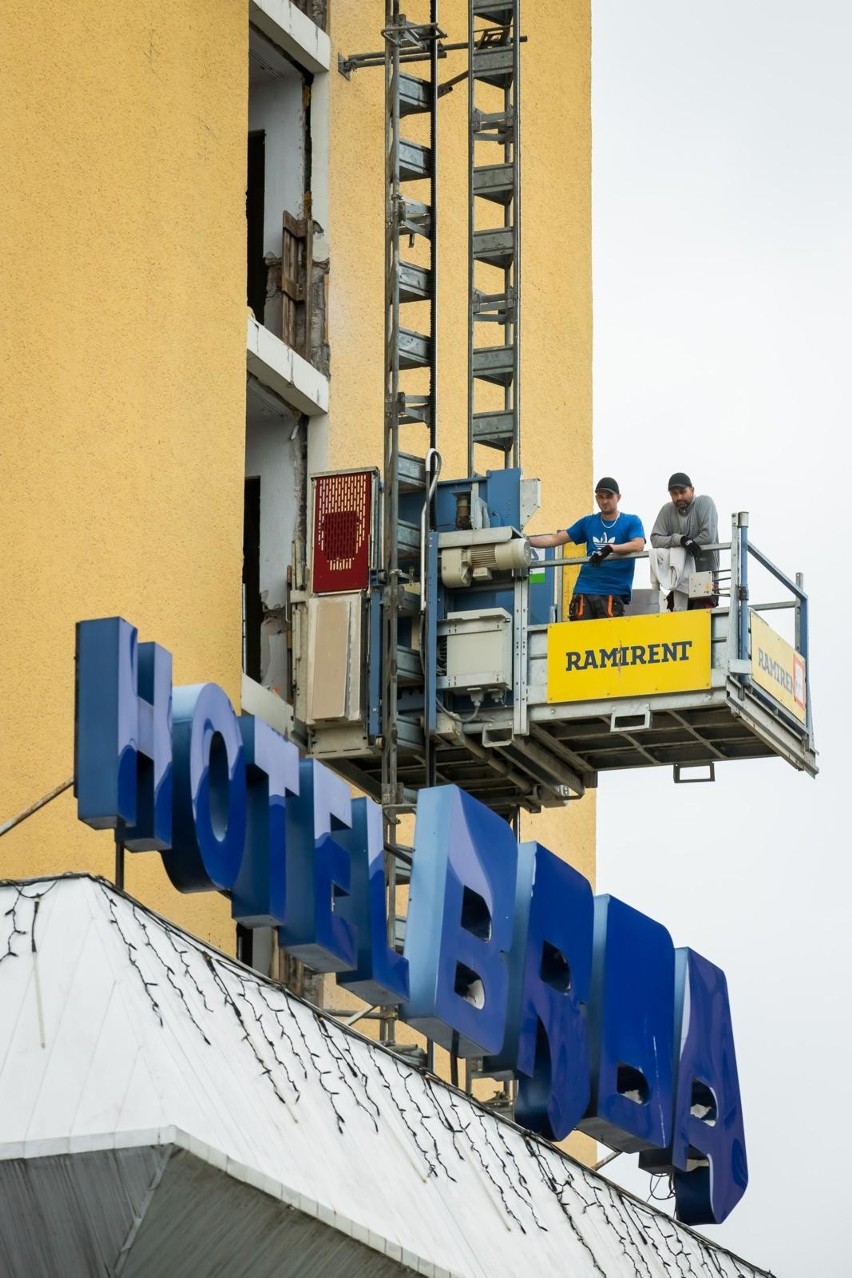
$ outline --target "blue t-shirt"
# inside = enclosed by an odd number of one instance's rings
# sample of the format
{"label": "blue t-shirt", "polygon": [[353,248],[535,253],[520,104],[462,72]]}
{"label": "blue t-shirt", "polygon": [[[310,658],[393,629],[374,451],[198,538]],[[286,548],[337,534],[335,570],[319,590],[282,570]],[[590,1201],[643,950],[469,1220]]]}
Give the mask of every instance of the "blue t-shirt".
{"label": "blue t-shirt", "polygon": [[[620,512],[615,521],[604,522],[599,512],[583,517],[565,531],[574,544],[586,543],[586,552],[590,555],[606,543],[622,544],[638,537],[645,538],[641,519],[636,515]],[[598,567],[582,565],[574,590],[579,594],[620,596],[628,603],[631,597],[635,563],[633,558],[622,558],[611,555]]]}

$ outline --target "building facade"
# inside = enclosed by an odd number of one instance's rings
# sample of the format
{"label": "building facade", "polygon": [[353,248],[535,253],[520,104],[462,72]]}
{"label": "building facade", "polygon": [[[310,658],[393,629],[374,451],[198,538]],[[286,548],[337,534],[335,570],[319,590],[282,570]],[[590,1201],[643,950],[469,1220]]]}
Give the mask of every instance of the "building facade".
{"label": "building facade", "polygon": [[[149,3],[131,16],[95,13],[86,2],[10,15],[2,55],[7,86],[2,145],[15,180],[3,192],[4,474],[3,767],[0,812],[9,819],[67,781],[73,773],[74,626],[82,618],[120,614],[175,653],[175,684],[212,680],[225,688],[233,702],[287,729],[287,590],[293,543],[305,538],[305,499],[311,472],[380,463],[382,450],[383,121],[381,69],[339,74],[338,57],[382,47],[383,6],[252,1],[247,12],[212,0],[202,5]],[[556,1],[530,6],[524,16],[523,103],[524,471],[546,479],[536,527],[560,527],[587,506],[591,475],[591,389],[589,5],[572,5],[568,16]],[[463,86],[441,99],[439,166],[442,232],[439,278],[440,441],[445,475],[464,474],[466,101]],[[78,824],[68,790],[3,837],[4,865],[11,876],[85,869],[112,876],[113,843]],[[226,900],[179,896],[165,880],[157,857],[128,856],[125,885],[131,894],[227,950],[236,944]],[[593,799],[526,820],[523,831],[560,850],[589,875],[593,864]],[[446,0],[439,17],[448,45],[466,40],[467,4]],[[445,59],[447,81],[463,70],[461,51]]]}
{"label": "building facade", "polygon": [[[286,964],[271,929],[237,929],[225,893],[178,893],[156,855],[129,851],[77,819],[75,800],[75,628],[79,620],[120,616],[174,655],[173,685],[219,684],[235,707],[289,736],[294,727],[292,594],[310,534],[311,479],[328,471],[381,466],[384,447],[385,76],[351,58],[382,47],[385,1],[250,0],[246,9],[221,0],[151,0],[127,13],[47,0],[36,16],[20,7],[7,16],[1,59],[6,91],[0,138],[10,175],[2,200],[5,502],[0,732],[0,852],[7,884],[8,957],[18,957],[26,932],[15,911],[30,910],[32,982],[20,964],[5,967],[11,1078],[28,1081],[28,1110],[3,1128],[0,1156],[11,1185],[21,1160],[69,1156],[96,1229],[101,1177],[114,1174],[112,1149],[145,1146],[139,1166],[192,1180],[202,1161],[208,1190],[227,1161],[264,1143],[219,1128],[215,1102],[195,1129],[178,1026],[210,1047],[234,1009],[241,1024],[258,999],[336,1045],[352,1036],[329,1019],[361,1015],[343,989]],[[564,527],[589,508],[592,482],[590,1],[539,0],[524,9],[520,121],[523,215],[523,472],[542,481],[542,504],[527,532]],[[441,248],[437,257],[438,439],[445,478],[466,477],[468,124],[465,78],[468,2],[443,0],[436,157]],[[531,1156],[541,1180],[540,1244],[555,1221],[593,1260],[598,1256],[571,1217],[606,1192],[604,1252],[626,1256],[653,1234],[666,1272],[669,1228],[580,1174],[577,1203],[556,1192],[548,1150]],[[155,1017],[138,1040],[140,1066],[176,1088],[163,1104],[126,1116],[118,1087],[108,1112],[101,1104],[101,1058],[137,1024],[136,1001]],[[544,844],[594,881],[594,795],[520,818],[519,838]],[[416,1197],[399,1230],[422,1249],[408,1258],[396,1236],[380,1245],[353,1206],[351,1272],[360,1272],[361,1246],[387,1252],[387,1272],[445,1272],[413,1227],[419,1219]],[[384,1043],[353,1047],[378,1090],[393,1071],[431,1093],[434,1077],[404,1070],[405,1028],[388,1033],[380,1015],[357,1026]],[[498,1177],[477,1189],[483,1145],[472,1140],[464,1168],[487,1235],[498,1218],[510,1234],[513,1208]],[[437,1113],[460,1102],[492,1141],[520,1149],[526,1138],[481,1104],[491,1079],[463,1098],[442,1083]],[[262,1159],[247,1159],[236,1179],[293,1208],[308,1190],[269,1185],[282,1154],[273,1138]],[[59,1029],[72,985],[84,1030],[97,993],[118,1027],[94,1042]],[[45,1118],[40,1077],[71,1078],[64,1061],[93,1048],[74,1084],[91,1102],[84,1121],[69,1087]],[[96,971],[116,965],[115,1000],[108,981],[78,989],[62,959],[69,934]],[[41,990],[35,934],[41,899],[58,888],[50,910],[50,977]],[[449,1272],[482,1272],[461,1227],[456,1247],[439,1249]],[[335,1174],[369,1197],[358,1178],[371,1144],[336,1157]],[[402,1153],[415,1195],[426,1181],[415,1121]],[[308,1213],[324,1246],[338,1206],[317,1193]],[[261,1015],[244,1063],[249,1073],[265,1057],[272,1023]],[[170,990],[168,1051],[150,972],[162,968]],[[166,1237],[163,1193],[136,1257]],[[276,1052],[270,1071],[274,1110],[292,1081]],[[219,964],[238,992],[217,1012]],[[291,1060],[307,1077],[316,1059],[306,1039]],[[401,1143],[382,1113],[369,1121],[382,1141]],[[115,1220],[133,1220],[143,1196],[128,1194]],[[448,1162],[465,1123],[434,1146]],[[152,947],[140,967],[131,937],[139,928]],[[455,1084],[453,1059],[441,1051],[430,1062]],[[590,1162],[597,1147],[581,1135],[568,1148]],[[408,18],[427,22],[431,4],[410,0]],[[125,896],[87,878],[120,876]],[[38,1239],[24,1230],[14,1245],[30,1256]],[[77,900],[88,902],[93,936],[81,925]],[[229,1239],[237,1266],[244,1240],[235,1231]],[[323,1005],[306,1013],[292,989]],[[210,1052],[211,1077],[231,1059]],[[92,1180],[79,1158],[98,1151]],[[129,1047],[122,1064],[131,1079],[137,1064]],[[322,1183],[327,1169],[318,1156],[310,1174]],[[67,872],[84,878],[73,888],[58,881]],[[511,1247],[525,1251],[525,1223]],[[192,1185],[180,1209],[192,1216]]]}

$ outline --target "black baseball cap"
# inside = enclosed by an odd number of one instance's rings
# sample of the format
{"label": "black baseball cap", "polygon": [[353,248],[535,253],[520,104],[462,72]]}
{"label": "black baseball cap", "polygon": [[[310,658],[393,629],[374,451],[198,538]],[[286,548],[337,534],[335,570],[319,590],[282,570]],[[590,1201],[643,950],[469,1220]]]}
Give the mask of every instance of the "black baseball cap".
{"label": "black baseball cap", "polygon": [[670,476],[668,483],[668,490],[670,491],[674,488],[692,488],[693,486],[691,479],[685,472],[676,472]]}
{"label": "black baseball cap", "polygon": [[620,495],[620,490],[617,481],[610,476],[605,476],[599,480],[595,487],[595,492],[603,491],[607,491],[616,495]]}

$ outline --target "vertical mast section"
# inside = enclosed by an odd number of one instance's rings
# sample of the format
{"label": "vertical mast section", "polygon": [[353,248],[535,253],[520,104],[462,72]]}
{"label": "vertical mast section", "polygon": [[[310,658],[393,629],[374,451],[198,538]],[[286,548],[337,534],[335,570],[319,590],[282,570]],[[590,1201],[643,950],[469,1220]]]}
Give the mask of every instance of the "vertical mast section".
{"label": "vertical mast section", "polygon": [[399,125],[400,115],[399,92],[400,64],[399,51],[399,0],[386,0],[385,31],[385,176],[386,197],[385,218],[385,351],[383,548],[382,561],[385,575],[382,609],[382,659],[383,681],[382,716],[382,803],[386,818],[386,843],[388,807],[399,802],[397,790],[397,730],[395,719],[398,690],[398,661],[399,559],[396,532],[399,517],[398,470],[399,433],[398,403],[399,395],[399,263],[400,226]]}
{"label": "vertical mast section", "polygon": [[[520,38],[520,0],[469,0],[468,29],[469,61],[469,195],[468,434],[468,473],[473,476],[475,444],[503,451],[505,465],[520,466],[520,87],[519,64]],[[503,339],[495,343],[477,340],[479,324],[495,324]]]}
{"label": "vertical mast section", "polygon": [[[398,813],[413,809],[413,796],[400,780],[400,753],[403,749],[419,784],[430,784],[432,769],[422,710],[416,707],[419,659],[416,629],[429,620],[419,615],[416,593],[404,589],[423,575],[421,548],[432,522],[428,510],[437,436],[437,209],[436,205],[437,79],[440,31],[437,24],[437,0],[428,0],[428,21],[414,22],[399,12],[400,0],[386,0],[384,37],[385,95],[385,364],[382,649],[382,794],[386,843],[393,845]],[[400,69],[407,62],[427,63],[427,79]],[[400,706],[400,654],[405,667],[406,705]],[[400,646],[400,621],[405,613],[404,644]],[[410,138],[401,135],[401,121],[405,119]]]}

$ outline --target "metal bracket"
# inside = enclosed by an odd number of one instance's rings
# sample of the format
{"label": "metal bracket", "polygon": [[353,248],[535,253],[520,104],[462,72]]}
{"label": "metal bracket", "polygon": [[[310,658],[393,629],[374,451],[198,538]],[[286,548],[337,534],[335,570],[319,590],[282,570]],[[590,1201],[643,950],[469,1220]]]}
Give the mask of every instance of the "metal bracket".
{"label": "metal bracket", "polygon": [[511,745],[514,739],[514,734],[511,727],[502,727],[495,729],[485,725],[482,732],[482,743],[485,748],[498,748]]}
{"label": "metal bracket", "polygon": [[[384,50],[347,56],[338,54],[338,70],[347,80],[351,78],[351,73],[356,70],[384,66]],[[423,24],[413,29],[423,33],[420,38],[421,45],[434,39],[437,43],[437,57],[444,60],[449,52],[467,51],[469,46],[467,41],[462,42],[444,43],[447,34],[438,27],[434,27],[434,34],[424,34],[433,30],[430,24]],[[400,52],[400,62],[415,62],[428,60],[430,55],[428,51],[418,51],[416,46]],[[393,28],[380,34],[392,37],[397,33]],[[443,92],[449,92],[453,84],[463,77],[456,77]],[[529,37],[522,35],[518,37],[518,43],[526,43]],[[439,87],[439,96],[443,96]]]}
{"label": "metal bracket", "polygon": [[[715,766],[713,761],[706,764],[677,764],[673,765],[673,778],[675,783],[683,784],[692,783],[706,783],[715,781]],[[708,770],[708,775],[704,776],[685,776],[681,774],[686,769],[704,768],[705,766]]]}
{"label": "metal bracket", "polygon": [[644,710],[627,713],[615,711],[611,713],[610,726],[610,732],[630,732],[651,730],[653,719],[651,709],[647,706]]}
{"label": "metal bracket", "polygon": [[[434,41],[437,45],[437,58],[445,58],[448,51],[467,50],[467,41],[453,44],[443,44],[447,34],[437,24],[408,24],[401,14],[399,26],[383,29],[380,34],[385,38],[397,42],[400,48],[400,62],[415,62],[428,60],[430,56],[428,45]],[[347,56],[338,54],[338,72],[349,80],[353,71],[361,69],[383,67],[385,63],[385,50]]]}

